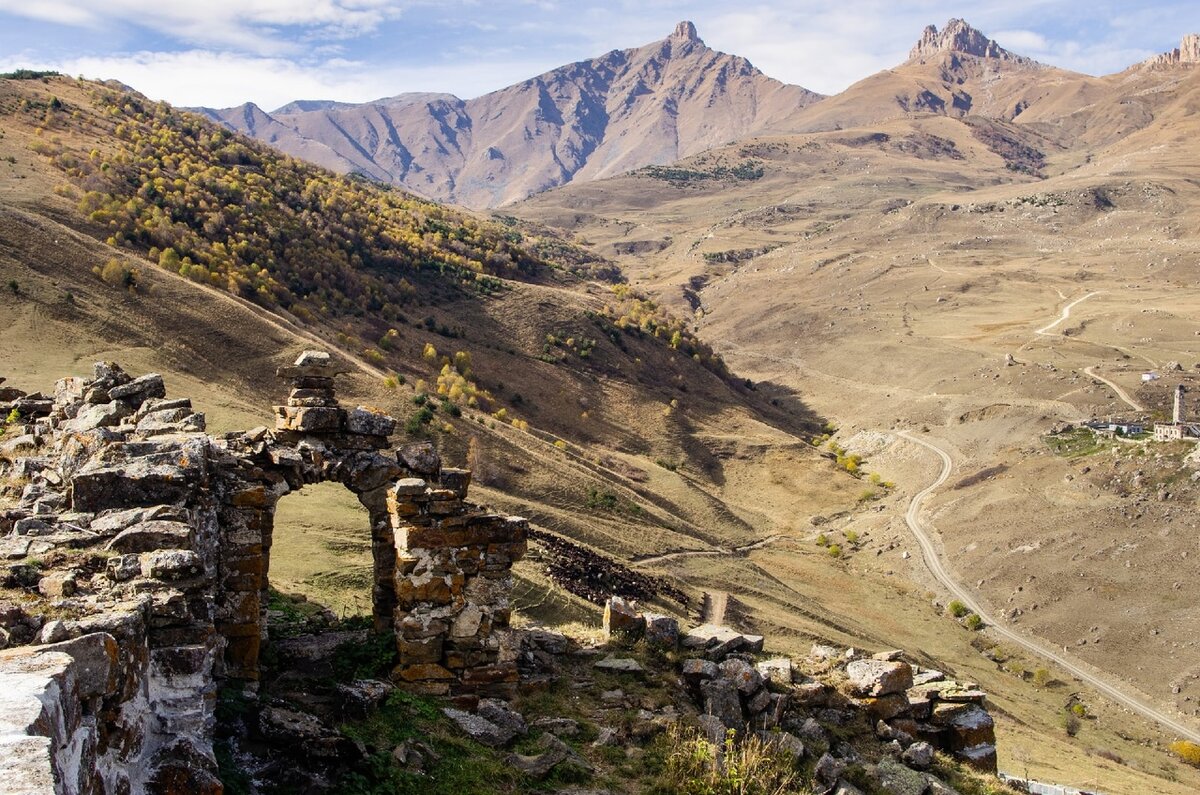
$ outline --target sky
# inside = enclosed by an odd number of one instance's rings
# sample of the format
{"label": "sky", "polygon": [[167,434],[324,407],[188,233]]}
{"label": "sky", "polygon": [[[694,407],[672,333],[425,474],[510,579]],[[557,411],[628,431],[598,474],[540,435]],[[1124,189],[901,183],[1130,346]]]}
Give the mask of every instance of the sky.
{"label": "sky", "polygon": [[901,63],[925,26],[960,16],[1008,49],[1053,65],[1091,74],[1108,74],[1178,45],[1184,33],[1200,32],[1200,2],[1189,0],[1114,2],[1107,0],[1002,0],[998,2],[942,2],[938,0],[779,0],[772,2],[713,0],[577,0],[83,0],[0,0],[0,72],[19,67],[50,69],[91,78],[119,80],[152,97],[183,106],[231,107],[250,100],[268,111],[298,98],[361,102],[410,91],[449,92],[467,99],[527,79],[557,66],[665,38],[680,20],[692,20],[708,47],[745,57],[771,77],[832,94],[875,72]]}

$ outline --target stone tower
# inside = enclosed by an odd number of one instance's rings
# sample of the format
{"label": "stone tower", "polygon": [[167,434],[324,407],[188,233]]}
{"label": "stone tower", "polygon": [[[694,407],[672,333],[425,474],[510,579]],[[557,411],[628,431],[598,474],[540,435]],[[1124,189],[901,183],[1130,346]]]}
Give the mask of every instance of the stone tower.
{"label": "stone tower", "polygon": [[1173,424],[1180,424],[1184,422],[1184,395],[1186,391],[1184,385],[1181,384],[1176,387],[1174,395],[1173,420]]}

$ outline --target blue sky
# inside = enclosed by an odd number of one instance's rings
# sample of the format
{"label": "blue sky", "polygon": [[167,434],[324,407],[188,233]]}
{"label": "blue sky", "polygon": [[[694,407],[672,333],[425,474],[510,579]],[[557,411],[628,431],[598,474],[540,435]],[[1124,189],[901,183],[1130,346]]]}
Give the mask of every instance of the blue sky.
{"label": "blue sky", "polygon": [[567,63],[666,37],[679,20],[691,19],[709,47],[745,56],[770,76],[831,94],[870,74],[902,62],[926,23],[941,26],[951,17],[962,17],[1010,49],[1048,63],[1092,74],[1107,74],[1177,45],[1185,33],[1200,32],[1200,1],[1109,2],[1105,0],[1011,0],[988,2],[852,0],[794,0],[774,2],[631,0],[259,0],[0,0],[0,72],[22,65],[123,81],[152,97],[183,105],[231,106],[250,100],[269,110],[297,98],[363,101],[409,91],[444,91],[471,98]]}

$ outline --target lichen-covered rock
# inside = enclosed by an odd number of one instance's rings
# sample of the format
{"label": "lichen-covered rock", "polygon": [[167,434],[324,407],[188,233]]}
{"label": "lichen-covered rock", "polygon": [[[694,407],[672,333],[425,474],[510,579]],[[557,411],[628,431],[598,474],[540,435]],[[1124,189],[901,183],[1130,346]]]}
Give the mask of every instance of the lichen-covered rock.
{"label": "lichen-covered rock", "polygon": [[360,406],[346,413],[345,429],[348,433],[387,437],[395,430],[397,420],[380,411]]}
{"label": "lichen-covered rock", "polygon": [[118,553],[138,553],[161,549],[187,549],[190,545],[192,532],[190,526],[182,522],[152,520],[129,526],[108,542],[105,548]]}
{"label": "lichen-covered rock", "polygon": [[816,780],[829,786],[833,786],[846,770],[846,764],[825,752],[818,760],[813,770],[813,774]]}
{"label": "lichen-covered rock", "polygon": [[676,649],[679,643],[680,635],[679,623],[674,617],[653,613],[645,613],[644,617],[645,623],[645,638],[648,643],[657,647],[670,650]]}
{"label": "lichen-covered rock", "polygon": [[703,701],[703,712],[716,717],[726,728],[740,728],[745,723],[737,688],[731,680],[723,678],[718,678],[701,683],[700,688]]}
{"label": "lichen-covered rock", "polygon": [[896,795],[925,795],[928,784],[923,775],[889,758],[883,758],[876,767],[876,772],[883,790]]}
{"label": "lichen-covered rock", "polygon": [[479,743],[492,747],[502,747],[518,736],[519,732],[510,727],[502,727],[479,715],[453,708],[443,708],[443,713],[455,723],[469,737]]}
{"label": "lichen-covered rock", "polygon": [[793,667],[791,659],[786,657],[776,657],[756,663],[756,667],[763,680],[768,681],[777,686],[791,686],[793,677]]}
{"label": "lichen-covered rock", "polygon": [[902,693],[913,685],[912,667],[901,661],[885,661],[868,659],[850,661],[845,668],[851,690],[855,695],[877,697],[891,694]]}
{"label": "lichen-covered rock", "polygon": [[762,686],[762,677],[753,665],[741,659],[727,659],[719,665],[721,677],[732,682],[743,697],[748,697],[759,691]]}
{"label": "lichen-covered rock", "polygon": [[109,398],[114,401],[119,401],[123,402],[133,409],[137,409],[148,399],[165,397],[166,393],[163,377],[155,372],[135,378],[127,383],[115,386],[108,390]]}
{"label": "lichen-covered rock", "polygon": [[934,749],[929,743],[921,741],[919,742],[914,742],[905,749],[901,757],[904,763],[918,770],[926,770],[932,765],[934,757]]}

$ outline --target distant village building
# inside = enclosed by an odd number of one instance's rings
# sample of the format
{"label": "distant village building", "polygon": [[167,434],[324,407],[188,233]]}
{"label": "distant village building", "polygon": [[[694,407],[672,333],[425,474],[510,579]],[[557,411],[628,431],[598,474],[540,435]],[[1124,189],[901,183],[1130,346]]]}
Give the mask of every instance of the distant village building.
{"label": "distant village building", "polygon": [[1174,395],[1172,423],[1156,423],[1154,427],[1154,441],[1159,442],[1179,441],[1185,439],[1200,439],[1200,424],[1186,422],[1185,413],[1184,396],[1186,392],[1185,387],[1181,384],[1176,387]]}
{"label": "distant village building", "polygon": [[1117,435],[1130,436],[1142,434],[1145,430],[1145,424],[1140,421],[1127,421],[1116,419],[1109,420],[1093,420],[1083,424],[1098,435],[1107,436],[1113,436]]}

